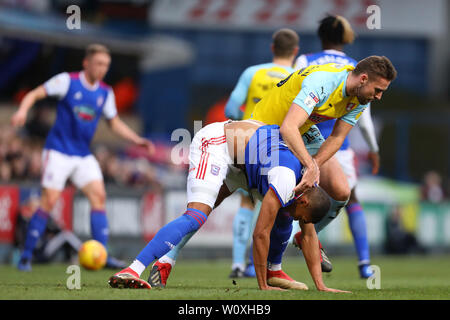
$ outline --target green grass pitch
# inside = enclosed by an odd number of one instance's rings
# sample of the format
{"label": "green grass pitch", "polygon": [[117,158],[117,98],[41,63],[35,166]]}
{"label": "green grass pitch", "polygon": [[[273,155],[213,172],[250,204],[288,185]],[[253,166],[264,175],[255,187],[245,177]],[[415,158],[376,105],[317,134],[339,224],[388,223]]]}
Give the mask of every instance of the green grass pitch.
{"label": "green grass pitch", "polygon": [[[422,256],[404,257],[374,256],[371,263],[379,266],[381,271],[381,289],[367,289],[366,281],[358,277],[355,257],[336,257],[332,259],[334,270],[329,274],[324,274],[324,281],[328,287],[353,291],[351,294],[336,294],[319,292],[315,289],[303,258],[286,257],[282,267],[291,277],[308,285],[310,291],[289,291],[279,292],[258,290],[256,279],[237,279],[234,284],[228,277],[230,270],[230,260],[198,260],[180,259],[172,272],[167,288],[147,290],[115,289],[110,288],[106,281],[115,270],[88,271],[81,268],[81,290],[67,290],[66,283],[69,276],[66,272],[67,265],[59,264],[42,265],[35,264],[31,273],[18,272],[13,266],[5,265],[0,266],[0,300],[9,300],[59,299],[68,300],[122,300],[126,299],[163,300],[303,300],[340,299],[371,300],[450,299],[450,255],[444,256]],[[141,277],[147,280],[149,267]]]}

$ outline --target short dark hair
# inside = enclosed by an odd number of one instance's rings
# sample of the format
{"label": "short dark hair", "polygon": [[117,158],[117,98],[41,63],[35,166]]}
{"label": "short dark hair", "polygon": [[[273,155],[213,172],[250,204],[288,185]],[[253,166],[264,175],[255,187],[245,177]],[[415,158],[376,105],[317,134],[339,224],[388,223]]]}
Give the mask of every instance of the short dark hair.
{"label": "short dark hair", "polygon": [[272,40],[273,46],[274,56],[279,57],[288,57],[292,55],[294,50],[299,44],[299,36],[293,29],[283,28],[276,31],[272,36]]}
{"label": "short dark hair", "polygon": [[391,62],[387,57],[383,56],[369,56],[362,60],[358,62],[358,63],[353,71],[354,74],[359,75],[363,73],[368,73],[369,79],[375,77],[380,77],[385,79],[389,81],[393,81],[397,76],[397,72],[395,68]]}
{"label": "short dark hair", "polygon": [[89,58],[95,54],[98,53],[105,53],[109,55],[110,55],[110,52],[108,48],[101,44],[95,43],[87,46],[85,52],[85,58]]}
{"label": "short dark hair", "polygon": [[354,42],[355,34],[348,20],[341,16],[328,15],[319,22],[318,35],[322,42],[330,44],[341,45],[348,44]]}
{"label": "short dark hair", "polygon": [[306,190],[304,195],[308,195],[309,201],[309,209],[311,218],[311,222],[315,224],[319,222],[326,215],[330,208],[331,204],[328,194],[319,186]]}

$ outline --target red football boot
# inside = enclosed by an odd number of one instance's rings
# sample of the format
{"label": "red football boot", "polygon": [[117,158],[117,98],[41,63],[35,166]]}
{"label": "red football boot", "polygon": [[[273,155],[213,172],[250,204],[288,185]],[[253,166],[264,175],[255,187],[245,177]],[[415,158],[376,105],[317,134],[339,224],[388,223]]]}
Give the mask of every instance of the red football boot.
{"label": "red football boot", "polygon": [[148,280],[148,281],[152,287],[158,287],[163,288],[166,286],[167,280],[170,274],[172,266],[170,263],[162,263],[158,261],[153,264]]}
{"label": "red football boot", "polygon": [[140,278],[138,274],[129,267],[122,270],[109,278],[108,283],[113,288],[121,288],[142,289],[151,289],[151,285],[146,281]]}
{"label": "red football boot", "polygon": [[307,290],[308,290],[308,288],[306,284],[296,281],[291,278],[285,273],[282,270],[274,271],[267,269],[267,284],[274,287],[279,287],[284,289]]}

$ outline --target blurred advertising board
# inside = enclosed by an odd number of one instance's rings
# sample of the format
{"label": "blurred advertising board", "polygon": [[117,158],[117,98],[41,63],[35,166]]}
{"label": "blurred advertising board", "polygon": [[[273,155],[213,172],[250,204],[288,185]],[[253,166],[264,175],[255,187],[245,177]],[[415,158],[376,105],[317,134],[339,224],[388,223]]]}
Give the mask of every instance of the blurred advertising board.
{"label": "blurred advertising board", "polygon": [[[416,195],[417,186],[396,185],[389,181],[384,187],[385,192],[390,194],[390,197],[370,192],[371,187],[380,190],[380,184],[375,182],[372,186],[362,179],[359,196],[365,213],[369,245],[381,246],[386,242],[388,234],[387,223],[396,215],[400,229],[414,236],[420,244],[426,247],[450,247],[450,202],[434,203],[419,201]],[[186,192],[182,190],[167,190],[163,192],[151,191],[125,194],[115,193],[108,193],[106,209],[111,236],[135,238],[150,241],[161,227],[183,214],[186,209]],[[20,187],[12,185],[1,185],[0,190],[0,242],[12,243],[14,236],[14,228],[18,213],[30,217],[39,205],[39,187]],[[217,208],[213,211],[206,222],[188,244],[197,247],[231,247],[233,218],[240,206],[240,194],[234,194],[228,198]],[[82,195],[77,193],[71,188],[66,188],[51,215],[62,228],[73,231],[79,236],[90,237],[90,208],[88,200]],[[344,208],[336,219],[320,232],[319,237],[324,244],[333,245],[352,245],[353,241],[346,212]],[[372,194],[371,200],[364,197],[365,193]],[[390,188],[396,189],[398,193],[390,192]]]}
{"label": "blurred advertising board", "polygon": [[10,243],[14,240],[14,229],[16,222],[18,212],[20,192],[18,187],[13,185],[9,186],[0,186],[0,241]]}

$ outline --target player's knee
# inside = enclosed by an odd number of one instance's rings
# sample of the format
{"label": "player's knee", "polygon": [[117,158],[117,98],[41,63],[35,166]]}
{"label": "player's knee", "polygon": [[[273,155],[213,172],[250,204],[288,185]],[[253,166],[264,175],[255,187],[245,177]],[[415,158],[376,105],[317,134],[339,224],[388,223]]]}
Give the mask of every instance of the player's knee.
{"label": "player's knee", "polygon": [[44,211],[48,212],[52,211],[56,204],[59,198],[59,193],[58,193],[43,191],[41,199],[41,207]]}
{"label": "player's knee", "polygon": [[351,191],[347,183],[342,183],[340,184],[335,186],[332,193],[330,193],[330,197],[337,201],[348,201],[350,197],[351,193]]}

